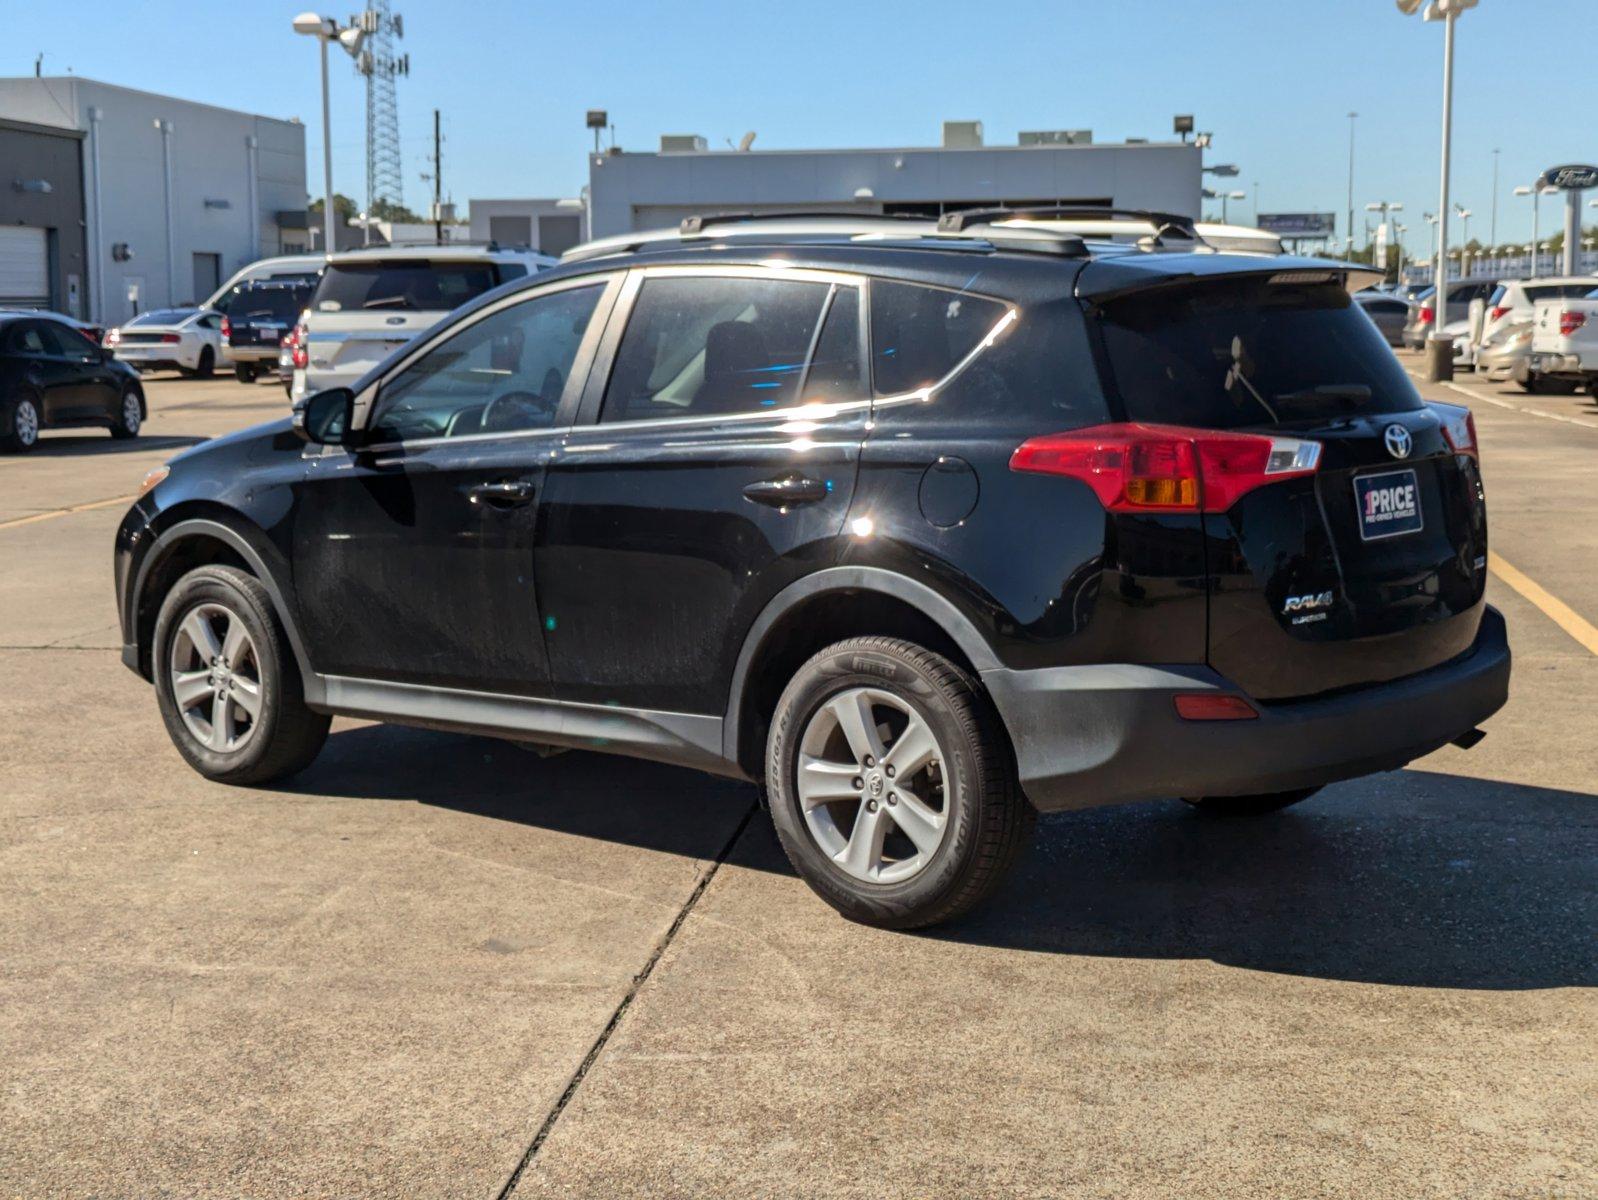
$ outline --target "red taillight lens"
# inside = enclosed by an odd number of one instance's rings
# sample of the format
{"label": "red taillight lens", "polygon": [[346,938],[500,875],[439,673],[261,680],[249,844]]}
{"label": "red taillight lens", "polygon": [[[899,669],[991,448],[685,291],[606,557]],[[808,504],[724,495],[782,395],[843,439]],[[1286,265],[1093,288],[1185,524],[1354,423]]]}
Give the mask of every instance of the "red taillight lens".
{"label": "red taillight lens", "polygon": [[1490,311],[1489,319],[1493,321],[1497,321],[1507,314],[1511,310],[1505,306],[1495,306]]}
{"label": "red taillight lens", "polygon": [[177,344],[181,342],[181,335],[174,333],[162,334],[161,341],[165,344]]}
{"label": "red taillight lens", "polygon": [[230,320],[227,316],[223,316],[221,323],[220,332],[222,339],[226,340],[231,337],[231,325]]}
{"label": "red taillight lens", "polygon": [[1560,322],[1559,327],[1561,336],[1569,336],[1586,323],[1586,316],[1584,312],[1567,310],[1560,313]]}
{"label": "red taillight lens", "polygon": [[1215,692],[1179,694],[1174,697],[1175,708],[1179,716],[1186,720],[1201,721],[1242,720],[1256,719],[1259,713],[1247,700],[1240,696]]}
{"label": "red taillight lens", "polygon": [[1010,463],[1012,471],[1068,476],[1089,485],[1107,510],[1118,512],[1158,511],[1225,512],[1244,494],[1268,483],[1313,473],[1318,465],[1321,444],[1297,439],[1132,423],[1099,426],[1030,439],[1015,450]]}
{"label": "red taillight lens", "polygon": [[1428,324],[1433,322],[1435,318],[1435,312],[1432,306],[1427,305],[1420,308],[1418,322],[1421,324]]}
{"label": "red taillight lens", "polygon": [[1469,412],[1461,414],[1444,416],[1442,420],[1442,432],[1451,449],[1457,454],[1464,454],[1478,458],[1477,442],[1473,414]]}
{"label": "red taillight lens", "polygon": [[103,343],[107,348],[113,348],[121,341],[121,332],[119,328],[112,328],[104,334]]}
{"label": "red taillight lens", "polygon": [[306,346],[307,331],[304,325],[300,324],[296,326],[289,336],[291,340],[291,364],[296,369],[306,369],[308,365],[308,350]]}

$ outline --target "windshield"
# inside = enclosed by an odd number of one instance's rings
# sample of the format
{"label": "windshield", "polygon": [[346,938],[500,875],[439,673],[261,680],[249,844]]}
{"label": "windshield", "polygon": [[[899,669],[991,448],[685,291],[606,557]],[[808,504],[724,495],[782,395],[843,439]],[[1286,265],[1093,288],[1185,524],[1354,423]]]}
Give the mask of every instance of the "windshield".
{"label": "windshield", "polygon": [[311,305],[318,312],[358,311],[370,308],[391,311],[449,311],[497,285],[499,279],[492,262],[450,262],[421,259],[330,264],[322,275]]}
{"label": "windshield", "polygon": [[1113,381],[1130,420],[1220,429],[1419,409],[1422,400],[1374,325],[1339,284],[1272,284],[1261,278],[1232,279],[1143,292],[1106,303],[1100,327]]}
{"label": "windshield", "polygon": [[153,310],[140,315],[128,322],[129,326],[168,325],[174,325],[179,324],[195,315],[198,309],[168,309],[166,310]]}

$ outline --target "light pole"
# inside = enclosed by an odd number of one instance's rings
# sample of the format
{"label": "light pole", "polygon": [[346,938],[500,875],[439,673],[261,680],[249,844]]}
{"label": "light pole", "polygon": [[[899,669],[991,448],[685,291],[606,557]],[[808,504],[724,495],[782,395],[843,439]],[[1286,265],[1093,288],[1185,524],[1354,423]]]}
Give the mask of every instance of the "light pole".
{"label": "light pole", "polygon": [[1222,224],[1228,223],[1228,201],[1233,199],[1242,200],[1246,198],[1246,193],[1240,190],[1236,190],[1228,192],[1223,192],[1219,195],[1222,201]]}
{"label": "light pole", "polygon": [[[1440,200],[1437,214],[1439,241],[1442,251],[1437,258],[1434,302],[1436,313],[1434,329],[1428,340],[1427,376],[1434,381],[1452,377],[1453,358],[1451,342],[1441,333],[1447,322],[1447,280],[1446,261],[1450,179],[1452,108],[1455,26],[1459,13],[1476,6],[1478,0],[1429,0],[1422,16],[1427,20],[1442,20],[1445,26],[1444,39],[1443,90],[1440,184]],[[1395,0],[1399,11],[1408,16],[1421,10],[1422,0]]]}
{"label": "light pole", "polygon": [[1490,214],[1490,229],[1489,242],[1493,247],[1497,247],[1496,228],[1496,220],[1499,174],[1499,162],[1500,148],[1493,148],[1493,182]]}
{"label": "light pole", "polygon": [[[1399,202],[1380,201],[1369,203],[1365,206],[1366,212],[1381,212],[1381,224],[1378,231],[1378,242],[1383,246],[1384,259],[1379,265],[1384,272],[1387,266],[1386,257],[1386,236],[1385,232],[1389,213],[1403,211],[1403,204]],[[1373,266],[1378,265],[1373,256]]]}
{"label": "light pole", "polygon": [[1354,211],[1353,188],[1355,141],[1355,122],[1359,114],[1353,110],[1347,114],[1349,121],[1349,155],[1347,201],[1348,224],[1347,229],[1347,246],[1345,252],[1345,261],[1350,261],[1353,250],[1353,229]]}
{"label": "light pole", "polygon": [[318,38],[320,58],[324,163],[324,227],[323,246],[324,254],[331,254],[336,248],[334,195],[332,177],[331,131],[329,90],[328,49],[329,42],[336,41],[353,57],[358,54],[365,37],[365,31],[355,26],[340,27],[335,19],[306,11],[293,19],[292,26],[297,34]]}
{"label": "light pole", "polygon": [[1522,186],[1514,188],[1514,194],[1518,196],[1531,196],[1533,206],[1533,228],[1532,253],[1528,278],[1536,278],[1538,274],[1539,227],[1540,199],[1541,194],[1553,194],[1557,189],[1543,188],[1535,185],[1529,186]]}
{"label": "light pole", "polygon": [[1428,261],[1435,271],[1437,248],[1436,238],[1438,221],[1435,214],[1427,212],[1423,214],[1423,218],[1429,227],[1429,250]]}
{"label": "light pole", "polygon": [[1469,273],[1467,269],[1469,259],[1468,240],[1468,223],[1474,211],[1463,207],[1456,202],[1454,206],[1455,213],[1461,218],[1462,226],[1461,259],[1460,274],[1462,278]]}

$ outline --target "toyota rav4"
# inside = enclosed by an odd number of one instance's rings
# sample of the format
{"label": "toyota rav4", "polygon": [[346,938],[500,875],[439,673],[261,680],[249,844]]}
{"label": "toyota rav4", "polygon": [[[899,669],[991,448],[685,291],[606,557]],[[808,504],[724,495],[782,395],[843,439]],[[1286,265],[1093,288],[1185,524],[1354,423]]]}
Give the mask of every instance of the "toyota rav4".
{"label": "toyota rav4", "polygon": [[1130,244],[1084,241],[1038,211],[913,220],[708,218],[578,248],[558,267],[484,295],[347,387],[319,392],[297,416],[196,446],[153,473],[116,535],[115,572],[127,665],[153,683],[161,716],[183,758],[210,779],[259,785],[310,765],[336,713],[640,756],[757,782],[792,865],[827,902],[852,919],[901,929],[950,919],[990,893],[1027,839],[1036,813],[1172,796],[1224,815],[1277,811],[1333,781],[1396,768],[1451,742],[1468,747],[1505,699],[1510,663],[1503,619],[1483,602],[1488,532],[1474,426],[1466,409],[1425,403],[1349,291],[1368,282],[1357,264],[1214,254],[1181,219],[1138,214],[1155,232]]}

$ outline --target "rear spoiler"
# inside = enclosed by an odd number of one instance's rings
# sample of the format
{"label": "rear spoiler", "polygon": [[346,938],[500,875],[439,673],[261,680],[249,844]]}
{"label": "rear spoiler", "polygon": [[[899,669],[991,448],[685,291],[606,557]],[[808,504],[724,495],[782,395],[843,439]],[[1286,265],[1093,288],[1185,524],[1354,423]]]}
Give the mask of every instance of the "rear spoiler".
{"label": "rear spoiler", "polygon": [[1382,280],[1383,272],[1363,265],[1340,261],[1286,256],[1270,259],[1222,255],[1183,254],[1154,257],[1126,256],[1095,258],[1078,276],[1076,291],[1079,298],[1094,302],[1104,302],[1132,292],[1191,285],[1195,283],[1235,277],[1261,279],[1286,285],[1338,281],[1351,295]]}

